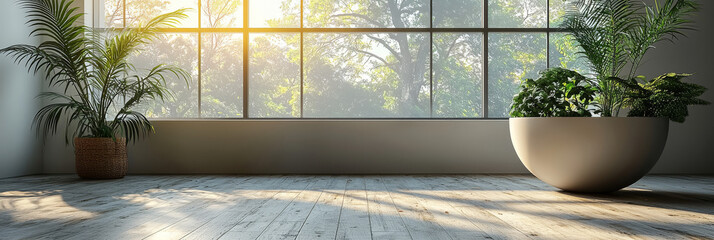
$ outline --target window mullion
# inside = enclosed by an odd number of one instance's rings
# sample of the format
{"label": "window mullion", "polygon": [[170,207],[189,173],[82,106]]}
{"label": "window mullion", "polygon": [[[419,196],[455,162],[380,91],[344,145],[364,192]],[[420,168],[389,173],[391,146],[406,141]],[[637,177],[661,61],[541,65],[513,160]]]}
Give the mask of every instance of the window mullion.
{"label": "window mullion", "polygon": [[[122,17],[123,15],[122,22],[122,27],[124,28],[128,27],[126,25],[126,0],[122,0]],[[103,10],[102,11],[103,13]]]}
{"label": "window mullion", "polygon": [[482,95],[483,113],[483,118],[489,118],[488,114],[489,108],[489,61],[489,36],[488,5],[488,0],[483,0],[483,23],[485,31],[483,33],[483,74],[483,91]]}
{"label": "window mullion", "polygon": [[250,63],[249,54],[249,30],[248,32],[249,24],[249,10],[249,0],[244,0],[243,13],[243,75],[243,118],[249,118],[249,61]]}
{"label": "window mullion", "polygon": [[202,119],[202,39],[201,24],[202,26],[201,19],[201,11],[202,7],[201,4],[201,0],[197,0],[198,2],[198,14],[197,19],[198,23],[197,42],[198,48],[197,46],[197,51],[198,57],[197,55],[198,67],[197,65],[198,73],[198,100],[197,98],[198,104],[198,117]]}
{"label": "window mullion", "polygon": [[[430,92],[429,96],[430,100],[430,107],[429,105],[430,113],[430,118],[433,118],[434,112],[433,108],[434,98],[434,84],[433,75],[434,77],[433,58],[434,53],[433,50],[433,36],[434,32],[433,31],[429,31],[429,42],[430,46],[429,47],[430,51],[429,62],[429,72]],[[429,28],[433,30],[433,19],[434,21],[433,12],[433,0],[430,0],[429,24]]]}
{"label": "window mullion", "polygon": [[546,27],[549,31],[547,32],[546,33],[546,68],[550,68],[550,4],[550,0],[546,0]]}
{"label": "window mullion", "polygon": [[304,118],[304,34],[303,30],[304,26],[304,0],[300,0],[300,118]]}

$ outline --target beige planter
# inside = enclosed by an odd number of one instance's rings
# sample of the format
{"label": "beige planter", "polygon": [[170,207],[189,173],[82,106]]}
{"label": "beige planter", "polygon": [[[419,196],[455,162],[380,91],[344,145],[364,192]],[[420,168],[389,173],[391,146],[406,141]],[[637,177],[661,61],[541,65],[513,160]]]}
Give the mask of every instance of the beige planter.
{"label": "beige planter", "polygon": [[126,140],[123,138],[119,138],[115,141],[111,138],[75,138],[75,157],[77,174],[82,178],[93,179],[113,179],[122,178],[126,175],[128,166],[126,147]]}
{"label": "beige planter", "polygon": [[511,140],[518,156],[531,173],[548,184],[567,191],[582,192],[612,192],[631,185],[644,176],[657,162],[664,148],[668,134],[669,120],[664,118],[606,118],[595,117],[591,118],[513,118],[509,120]]}

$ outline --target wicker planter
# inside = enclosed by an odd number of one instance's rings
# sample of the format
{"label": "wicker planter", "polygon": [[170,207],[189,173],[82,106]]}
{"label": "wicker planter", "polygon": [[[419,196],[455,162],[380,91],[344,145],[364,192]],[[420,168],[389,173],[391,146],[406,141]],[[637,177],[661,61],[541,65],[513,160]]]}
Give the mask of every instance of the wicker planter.
{"label": "wicker planter", "polygon": [[122,178],[126,175],[128,166],[126,146],[126,142],[124,138],[119,138],[115,141],[111,138],[76,138],[74,142],[75,144],[75,157],[77,174],[82,178],[91,179],[115,179]]}

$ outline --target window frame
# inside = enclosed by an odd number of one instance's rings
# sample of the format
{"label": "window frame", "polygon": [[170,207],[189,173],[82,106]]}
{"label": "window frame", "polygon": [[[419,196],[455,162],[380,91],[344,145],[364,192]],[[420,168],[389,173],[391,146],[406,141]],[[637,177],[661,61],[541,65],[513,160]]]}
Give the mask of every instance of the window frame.
{"label": "window frame", "polygon": [[[198,5],[197,14],[198,27],[192,28],[162,28],[158,30],[163,33],[180,33],[197,34],[197,84],[198,88],[197,113],[198,119],[209,120],[235,120],[239,119],[260,120],[325,120],[501,120],[509,118],[495,117],[489,117],[489,33],[545,33],[545,57],[546,67],[550,69],[550,41],[551,33],[565,33],[565,29],[551,27],[551,0],[545,0],[546,12],[546,26],[534,28],[489,28],[489,2],[494,0],[482,0],[482,27],[476,28],[460,28],[433,27],[433,6],[434,0],[429,0],[429,27],[413,28],[313,28],[304,26],[304,4],[306,0],[300,0],[300,27],[280,28],[250,27],[250,0],[243,0],[243,27],[213,28],[202,27],[202,0],[196,0]],[[348,117],[344,118],[304,117],[304,57],[303,53],[304,41],[304,33],[422,33],[429,34],[430,53],[429,60],[429,116],[421,118],[407,117],[367,118]],[[300,33],[300,116],[285,118],[250,117],[249,94],[250,33],[256,34],[269,33]],[[482,116],[475,118],[434,117],[434,80],[433,57],[434,52],[433,39],[434,33],[482,33],[482,47],[483,65],[482,80]],[[202,36],[206,33],[241,33],[243,38],[243,62],[242,117],[236,118],[206,118],[202,117],[201,101],[202,97]],[[103,0],[99,0],[94,7],[93,23],[103,22],[104,5]],[[121,0],[122,6],[122,26],[119,30],[126,28],[126,0]],[[185,120],[194,118],[152,118],[152,120]],[[98,27],[94,23],[96,29],[107,29]]]}

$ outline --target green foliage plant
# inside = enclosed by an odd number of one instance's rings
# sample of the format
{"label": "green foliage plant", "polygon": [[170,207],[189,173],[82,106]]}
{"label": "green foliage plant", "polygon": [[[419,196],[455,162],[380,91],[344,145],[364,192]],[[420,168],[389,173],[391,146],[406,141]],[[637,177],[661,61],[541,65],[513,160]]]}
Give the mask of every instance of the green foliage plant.
{"label": "green foliage plant", "polygon": [[692,0],[655,0],[652,6],[636,0],[571,0],[566,11],[565,19],[562,26],[576,39],[582,49],[582,54],[591,62],[593,71],[597,74],[599,93],[597,99],[599,110],[604,117],[618,116],[621,108],[625,106],[625,99],[633,97],[627,94],[628,90],[619,83],[616,78],[636,79],[637,70],[640,66],[645,55],[657,43],[663,41],[673,42],[684,35],[683,30],[692,30],[690,18],[698,9],[698,5]]}
{"label": "green foliage plant", "polygon": [[588,109],[595,97],[597,88],[593,86],[589,80],[575,71],[562,68],[550,68],[540,73],[540,77],[535,80],[531,79],[527,79],[521,83],[521,90],[514,98],[510,114],[513,117],[592,117],[592,112]]}
{"label": "green foliage plant", "polygon": [[[28,25],[34,28],[30,35],[46,39],[37,46],[20,44],[0,49],[0,54],[5,54],[15,59],[18,64],[24,63],[31,72],[44,75],[49,87],[60,90],[41,93],[40,97],[51,101],[38,111],[33,122],[39,135],[55,134],[62,121],[66,126],[65,141],[69,143],[69,137],[124,138],[128,141],[133,141],[154,131],[152,123],[141,113],[130,109],[146,99],[158,99],[163,100],[172,94],[166,86],[165,77],[172,75],[189,82],[190,76],[186,71],[176,67],[164,65],[153,66],[146,74],[140,74],[132,64],[126,60],[129,56],[156,37],[159,28],[173,27],[185,16],[186,8],[155,17],[144,25],[129,29],[110,29],[111,36],[84,26],[78,21],[84,15],[73,8],[73,0],[21,0],[20,4],[27,10],[29,18]],[[113,116],[107,116],[111,106],[120,106],[118,112]],[[70,132],[70,126],[77,126]]]}
{"label": "green foliage plant", "polygon": [[653,79],[642,84],[634,79],[626,81],[621,79],[613,79],[620,83],[626,90],[625,92],[624,105],[631,109],[628,113],[628,117],[664,117],[676,122],[683,123],[688,115],[688,105],[706,105],[710,102],[697,98],[707,91],[705,87],[696,84],[681,82],[682,79],[690,76],[690,74],[686,74],[668,73]]}

